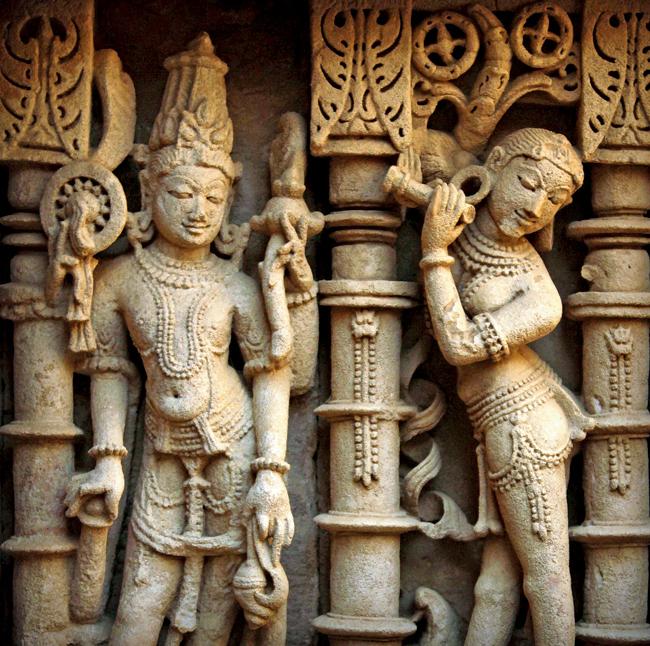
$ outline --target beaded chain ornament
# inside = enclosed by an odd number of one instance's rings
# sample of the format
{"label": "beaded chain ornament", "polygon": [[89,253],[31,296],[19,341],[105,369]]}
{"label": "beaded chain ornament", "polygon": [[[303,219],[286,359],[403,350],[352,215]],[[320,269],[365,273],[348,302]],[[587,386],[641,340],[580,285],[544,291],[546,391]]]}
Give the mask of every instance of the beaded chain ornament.
{"label": "beaded chain ornament", "polygon": [[493,278],[500,276],[514,276],[530,273],[535,267],[533,260],[535,252],[529,242],[523,238],[508,245],[492,240],[481,233],[475,223],[466,226],[460,237],[455,241],[451,247],[452,252],[458,259],[468,277],[464,276],[459,286],[459,292],[465,308],[479,288]]}
{"label": "beaded chain ornament", "polygon": [[487,473],[492,487],[499,492],[507,492],[522,482],[528,499],[532,532],[544,541],[550,529],[547,522],[549,510],[548,494],[540,475],[540,471],[556,467],[570,456],[573,441],[568,440],[566,445],[557,451],[544,450],[536,444],[533,430],[528,422],[528,414],[553,398],[552,382],[560,382],[558,378],[548,365],[540,361],[529,373],[519,380],[468,403],[468,412],[476,433],[477,440],[481,441],[484,434],[494,427],[507,421],[511,424],[512,454],[507,464],[499,471]]}
{"label": "beaded chain ornament", "polygon": [[[204,288],[214,285],[219,279],[216,258],[210,256],[207,260],[191,264],[168,258],[153,249],[137,249],[136,260],[144,278],[145,283],[153,297],[157,314],[155,352],[161,369],[167,377],[186,380],[196,375],[204,367],[207,357],[203,320],[213,292]],[[202,288],[193,298],[187,312],[185,328],[187,332],[187,342],[188,352],[186,361],[179,360],[174,350],[176,315],[173,295],[170,290]]]}

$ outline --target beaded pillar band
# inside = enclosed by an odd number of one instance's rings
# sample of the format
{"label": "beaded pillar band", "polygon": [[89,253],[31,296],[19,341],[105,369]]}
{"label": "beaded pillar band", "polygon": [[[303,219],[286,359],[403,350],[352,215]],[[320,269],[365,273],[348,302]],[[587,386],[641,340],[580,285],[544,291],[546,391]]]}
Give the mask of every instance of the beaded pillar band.
{"label": "beaded pillar band", "polygon": [[251,468],[254,474],[261,470],[269,470],[274,471],[283,475],[287,473],[290,469],[289,463],[281,460],[275,460],[263,457],[258,457],[251,464]]}
{"label": "beaded pillar band", "polygon": [[478,328],[481,338],[490,358],[493,362],[497,362],[509,355],[510,351],[508,344],[499,331],[493,318],[489,313],[482,313],[474,316],[473,321]]}
{"label": "beaded pillar band", "polygon": [[93,458],[112,456],[123,458],[128,454],[128,450],[124,446],[115,444],[102,444],[93,446],[87,453]]}
{"label": "beaded pillar band", "polygon": [[429,253],[422,258],[419,263],[419,267],[423,269],[441,266],[448,267],[452,265],[455,262],[453,257],[448,254],[444,251],[435,251],[430,253]]}

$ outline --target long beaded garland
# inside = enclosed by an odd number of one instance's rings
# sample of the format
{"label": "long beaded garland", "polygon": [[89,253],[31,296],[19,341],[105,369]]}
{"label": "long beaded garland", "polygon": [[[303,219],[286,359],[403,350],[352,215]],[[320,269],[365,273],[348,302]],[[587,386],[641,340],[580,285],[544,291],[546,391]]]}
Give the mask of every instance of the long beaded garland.
{"label": "long beaded garland", "polygon": [[[186,322],[188,354],[186,360],[179,360],[174,349],[176,321],[174,298],[171,289],[188,289],[209,286],[219,280],[216,271],[216,259],[200,263],[196,268],[190,263],[176,264],[172,259],[162,258],[161,254],[154,251],[137,250],[136,257],[139,267],[142,271],[144,280],[153,297],[157,316],[155,350],[159,365],[164,374],[170,378],[186,380],[197,374],[203,367],[207,359],[205,343],[204,324],[205,313],[212,295],[211,290],[202,289],[194,296],[187,311]],[[185,275],[173,273],[169,270],[179,269],[184,266]]]}

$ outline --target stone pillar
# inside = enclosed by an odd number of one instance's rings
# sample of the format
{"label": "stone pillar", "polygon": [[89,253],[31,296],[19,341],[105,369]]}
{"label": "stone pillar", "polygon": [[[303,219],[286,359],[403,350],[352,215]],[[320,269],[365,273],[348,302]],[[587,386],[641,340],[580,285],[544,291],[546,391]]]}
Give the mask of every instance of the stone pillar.
{"label": "stone pillar", "polygon": [[650,626],[646,623],[648,587],[648,545],[650,538],[647,437],[650,430],[648,407],[648,319],[650,315],[650,263],[644,247],[650,240],[650,221],[643,216],[650,207],[649,173],[650,117],[646,103],[647,88],[636,80],[646,67],[646,43],[650,4],[645,0],[585,0],[582,19],[582,95],[578,121],[580,145],[586,161],[591,163],[592,203],[596,217],[570,224],[569,235],[584,240],[589,250],[581,275],[591,283],[589,291],[572,295],[568,303],[569,316],[583,322],[583,400],[596,422],[584,445],[584,489],[586,518],[582,525],[571,529],[571,537],[585,546],[584,616],[577,626],[577,636],[588,643],[650,643]]}
{"label": "stone pillar", "polygon": [[[15,420],[0,429],[12,441],[15,502],[15,535],[1,546],[14,557],[14,642],[28,646],[100,642],[103,628],[89,625],[78,629],[70,624],[69,605],[72,559],[78,541],[69,534],[64,505],[65,490],[74,470],[74,440],[84,434],[73,425],[73,386],[74,358],[68,348],[65,297],[52,306],[45,301],[45,286],[48,273],[48,245],[39,213],[47,183],[58,167],[73,161],[92,159],[100,167],[113,168],[125,158],[132,145],[135,122],[134,87],[113,50],[93,51],[94,6],[92,0],[26,0],[0,4],[0,31],[3,71],[0,81],[0,163],[9,166],[9,204],[18,211],[1,218],[1,225],[13,231],[4,237],[3,244],[18,249],[10,264],[11,283],[0,286],[0,315],[14,322],[14,384]],[[90,149],[91,101],[93,81],[103,104],[103,132],[97,149]]]}
{"label": "stone pillar", "polygon": [[[411,621],[399,617],[400,563],[400,534],[416,527],[418,521],[400,509],[399,459],[400,454],[399,421],[413,414],[413,410],[399,400],[399,377],[401,342],[401,310],[416,305],[417,285],[396,280],[396,254],[394,248],[401,219],[394,211],[370,209],[385,200],[383,193],[368,190],[376,178],[384,175],[389,165],[362,158],[331,161],[330,198],[333,204],[356,202],[357,208],[337,211],[325,217],[334,242],[332,280],[320,282],[321,305],[331,307],[331,398],[316,411],[330,422],[331,434],[331,512],[316,517],[317,524],[331,533],[331,611],[315,621],[316,629],[329,636],[332,644],[398,644],[416,629]],[[345,186],[350,176],[360,180]]]}
{"label": "stone pillar", "polygon": [[325,218],[334,242],[332,279],[320,283],[321,305],[331,307],[331,398],[316,411],[329,421],[331,430],[331,511],[316,518],[319,525],[331,533],[331,611],[315,620],[314,626],[334,644],[400,644],[403,638],[415,631],[415,623],[399,617],[400,567],[400,534],[417,526],[417,520],[400,510],[399,455],[399,422],[415,412],[400,402],[399,381],[401,341],[401,310],[416,305],[417,285],[396,280],[395,244],[401,217],[381,187],[389,165],[411,145],[410,70],[411,40],[411,4],[408,0],[371,2],[316,0],[312,6],[312,45],[313,49],[311,139],[312,154],[330,156],[330,201],[336,210]]}
{"label": "stone pillar", "polygon": [[650,293],[650,260],[643,246],[650,242],[650,221],[643,216],[650,207],[650,173],[646,167],[607,165],[593,165],[592,170],[592,204],[597,217],[570,224],[569,235],[584,240],[589,249],[581,274],[591,283],[589,291],[572,295],[569,299],[569,316],[583,322],[583,400],[597,423],[584,444],[584,489],[586,518],[582,526],[571,528],[571,537],[585,546],[584,608],[582,620],[577,624],[577,636],[590,643],[650,643],[650,627],[647,623],[648,549],[650,534],[647,437],[650,430],[650,415],[647,410],[648,392]]}
{"label": "stone pillar", "polygon": [[13,444],[13,468],[15,499],[15,535],[3,544],[2,549],[14,556],[14,641],[21,644],[65,644],[68,615],[70,558],[76,549],[76,540],[69,534],[63,506],[65,488],[74,470],[73,440],[84,434],[73,425],[73,365],[67,349],[68,335],[62,312],[47,306],[44,301],[43,289],[48,263],[45,237],[40,231],[40,219],[37,212],[43,187],[51,172],[44,168],[21,168],[12,172],[9,188],[9,200],[12,206],[22,211],[2,217],[2,224],[17,230],[4,238],[3,243],[19,248],[11,263],[11,283],[0,286],[1,315],[13,321],[15,420],[0,430]]}

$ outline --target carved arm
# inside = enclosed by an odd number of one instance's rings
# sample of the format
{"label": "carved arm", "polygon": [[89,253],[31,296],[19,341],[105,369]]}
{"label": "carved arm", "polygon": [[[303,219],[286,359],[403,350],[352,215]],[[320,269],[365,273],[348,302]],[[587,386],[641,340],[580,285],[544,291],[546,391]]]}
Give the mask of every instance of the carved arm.
{"label": "carved arm", "polygon": [[462,306],[450,268],[444,265],[428,266],[426,262],[423,271],[427,302],[435,335],[445,359],[452,365],[460,366],[487,360],[498,361],[509,353],[511,348],[525,345],[547,335],[559,323],[562,313],[561,297],[548,277],[535,284],[535,288],[521,293],[494,312],[479,314],[472,319],[468,318]]}

